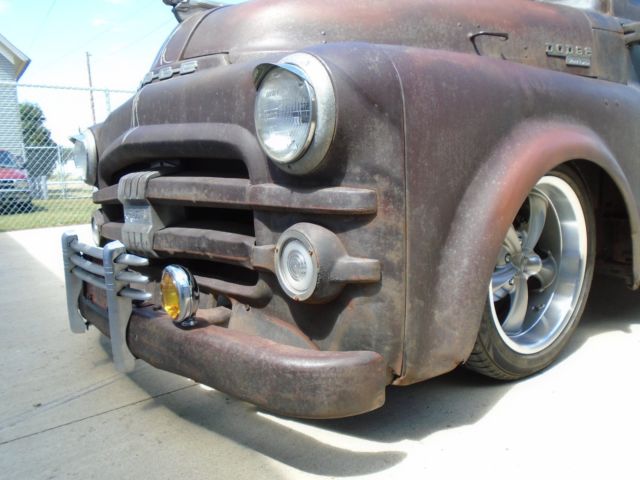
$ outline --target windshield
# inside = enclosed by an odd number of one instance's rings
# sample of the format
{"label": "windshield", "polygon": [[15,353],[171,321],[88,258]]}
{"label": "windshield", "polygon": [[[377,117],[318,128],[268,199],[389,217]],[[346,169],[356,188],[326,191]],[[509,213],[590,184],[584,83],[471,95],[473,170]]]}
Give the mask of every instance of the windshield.
{"label": "windshield", "polygon": [[5,151],[0,151],[0,167],[4,167],[17,168],[17,164],[13,156],[9,152]]}

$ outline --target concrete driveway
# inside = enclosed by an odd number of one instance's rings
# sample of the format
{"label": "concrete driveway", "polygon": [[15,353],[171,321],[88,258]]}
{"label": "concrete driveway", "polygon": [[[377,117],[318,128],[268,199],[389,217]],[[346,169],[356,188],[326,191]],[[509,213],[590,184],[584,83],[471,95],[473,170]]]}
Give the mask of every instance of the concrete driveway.
{"label": "concrete driveway", "polygon": [[560,361],[546,372],[528,380],[506,384],[487,380],[461,369],[443,377],[411,387],[390,388],[384,408],[360,417],[334,421],[298,421],[265,414],[252,406],[141,363],[131,375],[117,374],[110,360],[109,343],[93,329],[83,336],[68,332],[59,244],[60,228],[0,234],[0,477],[6,479],[73,478],[143,478],[292,479],[326,477],[409,478],[578,478],[637,478],[640,438],[640,293],[629,292],[617,281],[598,279],[581,326]]}

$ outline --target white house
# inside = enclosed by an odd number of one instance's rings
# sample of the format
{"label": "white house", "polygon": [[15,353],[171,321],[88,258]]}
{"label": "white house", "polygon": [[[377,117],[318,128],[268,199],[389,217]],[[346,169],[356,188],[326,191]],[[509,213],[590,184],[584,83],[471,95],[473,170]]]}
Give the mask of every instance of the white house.
{"label": "white house", "polygon": [[19,110],[16,83],[29,65],[30,59],[7,40],[4,36],[0,35],[0,150],[7,150],[19,156],[24,156],[22,131]]}

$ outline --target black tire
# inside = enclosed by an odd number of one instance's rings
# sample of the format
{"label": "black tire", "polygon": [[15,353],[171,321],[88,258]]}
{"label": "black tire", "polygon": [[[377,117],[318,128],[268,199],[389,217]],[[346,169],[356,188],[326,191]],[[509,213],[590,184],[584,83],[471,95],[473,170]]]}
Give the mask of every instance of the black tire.
{"label": "black tire", "polygon": [[[513,380],[528,376],[549,366],[563,349],[578,324],[584,309],[592,281],[595,259],[595,220],[587,188],[576,171],[564,165],[545,175],[534,188],[514,221],[515,232],[528,213],[528,230],[517,234],[521,247],[518,267],[508,270],[515,262],[508,253],[508,245],[514,246],[512,230],[503,243],[504,260],[499,256],[488,292],[488,296],[480,328],[473,351],[466,363],[467,367],[486,376],[504,380]],[[548,196],[549,205],[542,221],[544,226],[533,249],[524,246],[529,242],[528,235],[532,233],[532,242],[536,232],[532,225],[541,223],[533,220],[534,212],[543,212],[541,196]],[[566,212],[573,211],[579,223],[584,218],[584,227],[578,224],[580,235],[564,236],[567,232],[559,219]],[[552,315],[561,308],[555,308],[553,301],[564,298],[557,292],[559,283],[564,288],[573,285],[570,306],[563,315]],[[520,329],[516,328],[522,309],[517,307],[524,302],[520,298],[526,298],[526,307]],[[558,262],[553,255],[553,249],[544,250],[548,245],[567,244],[556,248],[561,254]],[[563,254],[574,260],[577,251],[580,258],[579,268],[574,265],[575,260],[562,262]],[[500,283],[513,271],[520,272],[505,283]],[[567,239],[574,237],[579,238],[573,248]],[[547,303],[537,304],[540,298],[549,298]],[[527,276],[527,267],[532,272],[540,268],[537,273]],[[561,194],[554,191],[556,187],[566,195],[564,201]],[[547,323],[557,329],[549,333]],[[575,196],[564,190],[566,186],[570,187]],[[577,198],[582,215],[577,212]],[[518,289],[528,292],[519,296]],[[553,280],[550,271],[556,268]],[[555,242],[555,236],[563,239]],[[568,275],[575,270],[576,276]],[[538,207],[534,207],[532,202],[537,202]],[[553,195],[558,197],[554,204]]]}

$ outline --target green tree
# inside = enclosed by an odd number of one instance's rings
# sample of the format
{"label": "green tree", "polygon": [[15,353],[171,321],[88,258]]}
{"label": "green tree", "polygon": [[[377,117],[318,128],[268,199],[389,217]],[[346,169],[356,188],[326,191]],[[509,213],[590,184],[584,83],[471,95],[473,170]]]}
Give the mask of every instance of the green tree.
{"label": "green tree", "polygon": [[48,176],[54,168],[58,159],[58,146],[55,141],[51,138],[51,133],[45,126],[46,117],[39,105],[27,102],[19,105],[26,156],[25,163],[25,167],[28,171],[31,177],[42,176]]}

